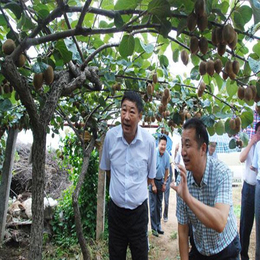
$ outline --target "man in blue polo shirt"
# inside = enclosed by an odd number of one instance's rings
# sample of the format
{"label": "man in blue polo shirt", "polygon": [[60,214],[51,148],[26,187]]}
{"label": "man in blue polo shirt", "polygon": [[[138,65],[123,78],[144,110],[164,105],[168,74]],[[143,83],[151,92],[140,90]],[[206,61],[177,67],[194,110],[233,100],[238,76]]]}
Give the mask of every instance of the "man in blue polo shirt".
{"label": "man in blue polo shirt", "polygon": [[150,215],[151,227],[153,235],[158,237],[159,234],[164,234],[164,232],[161,228],[162,207],[163,193],[166,189],[167,179],[169,174],[170,162],[170,156],[166,149],[167,140],[166,136],[163,135],[159,137],[159,143],[156,149],[157,158],[156,161],[156,176],[154,180],[154,184],[149,184],[149,195]]}

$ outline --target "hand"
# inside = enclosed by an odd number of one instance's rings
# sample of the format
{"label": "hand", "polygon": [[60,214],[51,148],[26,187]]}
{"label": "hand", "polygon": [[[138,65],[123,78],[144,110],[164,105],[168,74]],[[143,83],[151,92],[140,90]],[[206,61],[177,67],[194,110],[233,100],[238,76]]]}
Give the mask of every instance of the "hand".
{"label": "hand", "polygon": [[162,187],[162,192],[165,192],[166,188],[166,184],[163,184]]}
{"label": "hand", "polygon": [[156,185],[152,185],[152,192],[155,194],[157,194],[157,189]]}
{"label": "hand", "polygon": [[190,198],[190,195],[187,184],[187,173],[185,167],[181,165],[178,165],[180,177],[181,177],[181,180],[178,186],[175,185],[173,181],[170,185],[171,188],[175,190],[180,197],[187,203],[187,202]]}
{"label": "hand", "polygon": [[252,144],[254,144],[260,140],[260,139],[259,135],[256,135],[256,134],[252,136],[251,140]]}

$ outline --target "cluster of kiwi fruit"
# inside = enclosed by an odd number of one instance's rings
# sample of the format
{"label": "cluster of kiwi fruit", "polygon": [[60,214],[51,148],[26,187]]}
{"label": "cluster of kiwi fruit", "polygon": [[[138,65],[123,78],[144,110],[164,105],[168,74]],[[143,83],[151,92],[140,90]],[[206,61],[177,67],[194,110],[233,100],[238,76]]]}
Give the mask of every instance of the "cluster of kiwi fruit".
{"label": "cluster of kiwi fruit", "polygon": [[147,81],[146,86],[146,92],[143,97],[145,102],[148,103],[146,102],[151,102],[152,100],[152,96],[154,93],[154,83],[155,85],[158,81],[158,76],[156,71],[154,71],[151,76],[151,80],[149,81]]}
{"label": "cluster of kiwi fruit", "polygon": [[197,0],[194,7],[194,11],[193,11],[188,15],[187,22],[187,26],[190,31],[194,31],[196,27],[197,25],[200,31],[204,31],[206,28],[208,24],[208,20],[207,15],[205,11],[205,4],[204,0]]}
{"label": "cluster of kiwi fruit", "polygon": [[239,86],[238,89],[237,95],[240,100],[250,101],[253,100],[256,102],[258,102],[259,98],[257,94],[257,90],[255,85],[250,84],[250,85],[245,88],[243,86]]}
{"label": "cluster of kiwi fruit", "polygon": [[35,73],[33,79],[33,85],[36,90],[38,90],[42,88],[44,81],[46,85],[50,85],[53,82],[54,78],[54,72],[52,66],[49,65],[44,72],[39,73]]}
{"label": "cluster of kiwi fruit", "polygon": [[237,74],[238,74],[240,67],[239,62],[236,60],[235,60],[232,62],[229,58],[226,62],[224,71],[223,72],[223,79],[226,80],[229,76],[231,80],[234,80],[235,79]]}
{"label": "cluster of kiwi fruit", "polygon": [[206,84],[202,81],[201,81],[198,88],[197,93],[198,97],[201,97],[203,94],[206,87]]}
{"label": "cluster of kiwi fruit", "polygon": [[193,54],[197,54],[198,50],[199,51],[204,55],[207,53],[208,49],[208,42],[206,38],[205,37],[201,37],[199,40],[196,36],[192,36],[190,40],[190,52]]}
{"label": "cluster of kiwi fruit", "polygon": [[[15,50],[16,46],[15,42],[11,39],[7,39],[3,44],[2,47],[2,51],[5,53],[3,54],[9,55]],[[21,53],[15,63],[17,67],[23,67],[25,64],[26,60],[26,56],[22,53],[22,55]]]}

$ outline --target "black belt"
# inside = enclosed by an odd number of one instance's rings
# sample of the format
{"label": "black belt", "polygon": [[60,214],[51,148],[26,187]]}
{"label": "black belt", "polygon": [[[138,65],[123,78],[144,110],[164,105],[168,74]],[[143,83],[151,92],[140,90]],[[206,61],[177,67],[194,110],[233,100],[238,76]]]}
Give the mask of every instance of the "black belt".
{"label": "black belt", "polygon": [[163,178],[159,179],[155,178],[156,181],[161,181],[162,179]]}

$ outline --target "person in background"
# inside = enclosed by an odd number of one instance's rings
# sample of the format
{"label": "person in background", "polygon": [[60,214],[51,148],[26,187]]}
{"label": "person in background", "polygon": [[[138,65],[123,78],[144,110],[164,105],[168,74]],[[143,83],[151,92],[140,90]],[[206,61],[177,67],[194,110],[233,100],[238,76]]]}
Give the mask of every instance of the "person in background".
{"label": "person in background", "polygon": [[215,158],[217,159],[218,157],[216,151],[217,142],[210,142],[209,145],[208,152],[208,156],[213,157],[211,158]]}
{"label": "person in background", "polygon": [[[198,118],[191,118],[185,122],[183,126],[182,139],[182,149],[181,153],[185,167],[179,164],[180,176],[177,182],[177,187],[172,181],[171,186],[177,193],[177,205],[176,212],[178,223],[179,248],[181,260],[202,260],[206,259],[223,260],[239,260],[240,244],[237,228],[237,223],[233,208],[232,195],[232,172],[224,163],[218,160],[208,160],[207,154],[209,139],[207,131],[202,121]],[[191,243],[191,250],[189,246],[189,223],[191,223],[192,230],[190,239]]]}
{"label": "person in background", "polygon": [[258,122],[255,127],[255,135],[252,136],[248,144],[241,152],[239,158],[241,163],[245,162],[244,172],[243,177],[243,185],[241,195],[241,206],[240,223],[239,234],[240,232],[241,252],[241,260],[249,260],[248,252],[250,241],[250,237],[254,221],[255,211],[255,186],[257,181],[256,178],[256,173],[250,169],[252,162],[257,142],[260,140],[260,122]]}
{"label": "person in background", "polygon": [[132,259],[137,260],[148,260],[148,240],[147,236],[148,226],[148,200],[147,182],[154,186],[154,178],[156,174],[156,145],[154,137],[147,131],[138,125],[142,117],[143,105],[141,96],[135,92],[131,91],[125,92],[121,102],[121,125],[115,126],[107,132],[104,142],[100,167],[102,170],[106,171],[110,180],[109,191],[110,199],[108,213],[109,249],[109,260],[125,260],[128,244],[131,251]]}
{"label": "person in background", "polygon": [[163,193],[166,189],[167,179],[169,174],[170,162],[170,155],[166,150],[167,140],[166,136],[163,135],[159,137],[159,143],[156,149],[157,158],[156,159],[156,176],[154,180],[154,187],[151,183],[149,186],[149,196],[150,214],[150,218],[151,224],[152,234],[157,237],[161,234],[165,234],[161,227],[162,207]]}
{"label": "person in background", "polygon": [[[256,241],[256,245],[255,258],[256,260],[260,259],[260,198],[259,200],[260,196],[260,142],[257,142],[254,153],[252,162],[252,166],[249,168],[254,171],[257,175],[256,176],[255,195],[255,219]],[[258,132],[260,129],[258,130],[259,126],[256,125],[257,133],[258,135],[259,133]]]}

